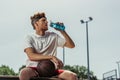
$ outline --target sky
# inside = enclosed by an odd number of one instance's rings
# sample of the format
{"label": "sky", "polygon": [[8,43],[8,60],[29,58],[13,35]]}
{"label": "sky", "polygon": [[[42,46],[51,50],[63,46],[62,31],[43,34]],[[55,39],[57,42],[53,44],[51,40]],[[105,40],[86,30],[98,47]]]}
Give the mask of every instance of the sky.
{"label": "sky", "polygon": [[[3,65],[7,65],[12,68],[17,72],[21,66],[25,64],[27,57],[23,50],[24,37],[26,34],[33,33],[34,31],[31,25],[30,20],[30,16],[37,12],[45,12],[47,17],[48,23],[51,19],[54,22],[63,22],[66,28],[66,31],[73,40],[75,43],[76,47],[72,49],[66,48],[65,49],[65,64],[68,65],[78,65],[82,66],[82,65],[87,67],[87,63],[86,34],[86,29],[85,24],[81,24],[80,21],[82,19],[86,21],[88,20],[88,17],[92,17],[93,21],[89,22],[88,25],[89,48],[89,54],[90,68],[99,79],[102,79],[103,75],[103,73],[110,71],[114,69],[118,69],[117,61],[120,61],[120,0],[0,0],[0,65],[5,64]],[[58,48],[58,58],[63,59],[63,50],[62,48]],[[49,27],[49,31],[52,31],[57,33],[61,35],[60,33]]]}

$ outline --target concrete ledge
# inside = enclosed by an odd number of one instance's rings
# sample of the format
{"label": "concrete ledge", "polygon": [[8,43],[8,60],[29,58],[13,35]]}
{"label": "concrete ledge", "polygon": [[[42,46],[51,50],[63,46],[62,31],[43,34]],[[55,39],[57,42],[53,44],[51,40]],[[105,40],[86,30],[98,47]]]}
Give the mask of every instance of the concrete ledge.
{"label": "concrete ledge", "polygon": [[0,80],[19,80],[19,77],[17,76],[13,76],[1,75],[0,78]]}
{"label": "concrete ledge", "polygon": [[[34,77],[29,80],[63,80],[56,77]],[[11,76],[7,75],[9,76],[5,75],[1,75],[0,78],[0,80],[19,80],[19,77],[17,76]]]}

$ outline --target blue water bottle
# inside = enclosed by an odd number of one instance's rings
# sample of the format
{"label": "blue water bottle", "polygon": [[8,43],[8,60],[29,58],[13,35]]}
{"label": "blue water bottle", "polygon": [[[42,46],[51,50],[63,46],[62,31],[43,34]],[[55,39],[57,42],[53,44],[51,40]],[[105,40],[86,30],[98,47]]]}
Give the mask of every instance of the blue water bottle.
{"label": "blue water bottle", "polygon": [[64,31],[65,30],[65,26],[63,25],[57,24],[59,23],[55,23],[51,21],[50,22],[50,27],[56,28],[56,29]]}

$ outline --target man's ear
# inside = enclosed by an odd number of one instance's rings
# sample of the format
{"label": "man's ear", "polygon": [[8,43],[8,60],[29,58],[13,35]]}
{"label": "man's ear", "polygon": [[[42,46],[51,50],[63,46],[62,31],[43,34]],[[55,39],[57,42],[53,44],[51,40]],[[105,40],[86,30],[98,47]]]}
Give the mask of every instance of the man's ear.
{"label": "man's ear", "polygon": [[36,20],[35,25],[38,26],[38,22]]}
{"label": "man's ear", "polygon": [[36,21],[34,25],[37,26],[38,26],[38,23]]}

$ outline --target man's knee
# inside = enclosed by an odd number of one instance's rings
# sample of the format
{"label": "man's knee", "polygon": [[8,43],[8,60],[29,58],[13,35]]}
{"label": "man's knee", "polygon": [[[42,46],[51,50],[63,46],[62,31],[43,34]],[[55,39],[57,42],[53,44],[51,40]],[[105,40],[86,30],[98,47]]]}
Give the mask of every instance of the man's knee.
{"label": "man's knee", "polygon": [[69,73],[65,74],[69,76],[69,80],[77,80],[77,74],[73,72],[69,71],[67,72]]}
{"label": "man's knee", "polygon": [[21,70],[19,75],[19,79],[22,80],[28,80],[32,77],[36,75],[35,74],[34,71],[30,68],[24,68],[22,69]]}
{"label": "man's knee", "polygon": [[78,78],[76,73],[70,73],[71,80],[78,80]]}
{"label": "man's knee", "polygon": [[77,78],[77,74],[73,72],[65,70],[65,71],[58,76],[61,78],[67,80],[79,80]]}
{"label": "man's knee", "polygon": [[20,80],[22,80],[25,76],[26,74],[27,76],[27,70],[28,69],[25,68],[21,69],[19,76]]}

